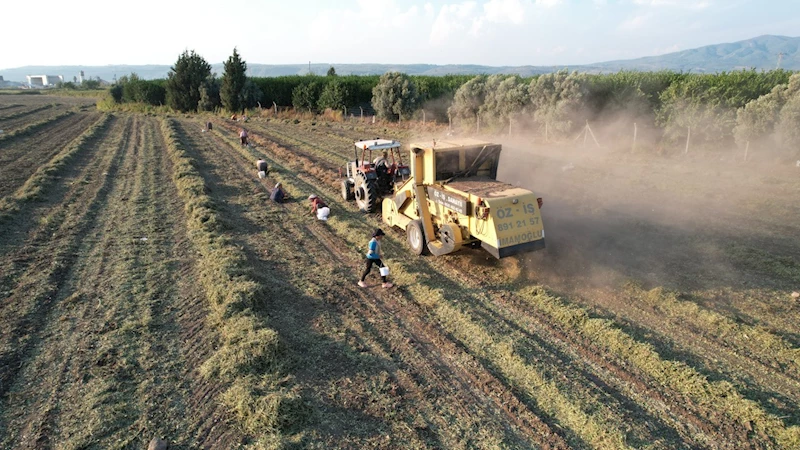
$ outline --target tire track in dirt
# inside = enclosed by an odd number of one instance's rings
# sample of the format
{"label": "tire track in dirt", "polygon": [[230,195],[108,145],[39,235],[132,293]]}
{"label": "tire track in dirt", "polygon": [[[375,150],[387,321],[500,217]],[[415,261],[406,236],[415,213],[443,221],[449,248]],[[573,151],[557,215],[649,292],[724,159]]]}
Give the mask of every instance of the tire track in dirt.
{"label": "tire track in dirt", "polygon": [[[380,324],[380,328],[370,331],[376,334],[372,339],[378,341],[390,339],[390,349],[388,356],[396,359],[397,363],[411,364],[403,361],[416,361],[412,367],[405,369],[420,375],[412,375],[410,379],[427,380],[426,385],[437,385],[440,394],[457,398],[465,405],[472,404],[479,405],[487,414],[500,417],[524,433],[524,440],[531,439],[540,445],[561,448],[566,446],[564,441],[508,391],[498,388],[503,385],[488,372],[480,369],[481,365],[445,336],[442,331],[422,320],[424,313],[417,305],[411,305],[400,296],[383,293],[374,298],[353,286],[351,281],[344,286],[340,285],[336,292],[348,292],[351,301],[336,301],[337,306],[352,317],[366,317],[369,323]],[[311,259],[325,260],[356,266],[360,265],[360,260],[339,249],[348,247],[323,227],[317,224],[305,226],[330,254]],[[251,176],[245,164],[238,155],[240,170],[239,177]],[[418,386],[403,385],[404,389],[411,391],[426,390]],[[466,418],[470,414],[468,406],[462,413]]]}
{"label": "tire track in dirt", "polygon": [[4,148],[0,155],[0,197],[7,196],[23,185],[39,166],[45,163],[98,120],[100,113],[75,113],[46,126],[31,136],[26,136],[4,143]]}
{"label": "tire track in dirt", "polygon": [[[701,410],[695,413],[686,413],[685,419],[700,429],[704,429],[713,433],[715,428],[709,426],[702,417],[710,412]],[[717,436],[723,443],[725,439],[724,434],[725,433],[732,430],[725,427],[720,418],[711,422],[717,422],[716,425]],[[609,372],[612,383],[617,376],[615,372],[619,373],[619,367],[625,366],[624,362],[621,362],[617,369]],[[670,419],[671,414],[667,414],[666,418],[669,422],[675,424],[679,429],[683,427],[674,418]],[[634,373],[626,375],[628,379],[636,380],[642,377],[639,375],[634,372]],[[587,348],[583,355],[590,356],[598,350],[597,349]],[[656,399],[664,396],[657,391],[650,389],[649,392],[654,395]],[[679,398],[672,401],[673,405],[680,407],[680,402],[683,401]],[[295,148],[294,152],[302,153],[305,157],[305,152],[301,149]],[[690,429],[688,432],[684,431],[684,436],[690,439],[688,436],[692,433]],[[630,391],[631,398],[637,398],[636,392]],[[670,408],[661,406],[661,414]],[[627,400],[627,404],[631,404],[631,400]],[[669,393],[666,397],[672,397]],[[625,401],[624,397],[621,397],[621,400]],[[589,358],[586,360],[590,361],[593,359]],[[463,275],[467,278],[467,273]],[[722,431],[723,435],[718,434]]]}

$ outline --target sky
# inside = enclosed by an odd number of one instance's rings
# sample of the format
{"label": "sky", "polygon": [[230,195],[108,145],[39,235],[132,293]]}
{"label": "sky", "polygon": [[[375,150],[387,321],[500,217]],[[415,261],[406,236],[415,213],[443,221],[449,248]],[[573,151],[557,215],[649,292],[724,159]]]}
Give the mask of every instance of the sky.
{"label": "sky", "polygon": [[34,11],[29,10],[16,20],[8,7],[1,18],[0,69],[32,65],[174,64],[183,50],[194,50],[212,64],[226,61],[235,46],[245,62],[258,64],[359,63],[406,64],[472,64],[492,66],[562,66],[650,56],[726,42],[734,42],[766,34],[800,36],[800,0],[496,0],[440,1],[408,0],[238,0],[230,3],[217,0],[138,0],[134,2],[109,2],[105,0],[84,0],[77,2],[38,0]]}

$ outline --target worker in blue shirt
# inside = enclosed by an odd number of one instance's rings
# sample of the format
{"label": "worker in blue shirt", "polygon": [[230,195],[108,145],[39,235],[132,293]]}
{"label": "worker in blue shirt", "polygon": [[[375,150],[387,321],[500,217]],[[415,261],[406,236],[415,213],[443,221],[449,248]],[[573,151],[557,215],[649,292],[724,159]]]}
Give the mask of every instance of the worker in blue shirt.
{"label": "worker in blue shirt", "polygon": [[[381,260],[381,246],[380,242],[385,234],[379,227],[372,234],[372,238],[369,242],[365,263],[365,269],[357,286],[363,287],[367,287],[365,281],[366,277],[371,271],[373,264],[377,265],[380,269],[386,267]],[[385,288],[389,288],[394,285],[388,281],[387,276],[382,273],[381,278],[383,282],[382,287]]]}

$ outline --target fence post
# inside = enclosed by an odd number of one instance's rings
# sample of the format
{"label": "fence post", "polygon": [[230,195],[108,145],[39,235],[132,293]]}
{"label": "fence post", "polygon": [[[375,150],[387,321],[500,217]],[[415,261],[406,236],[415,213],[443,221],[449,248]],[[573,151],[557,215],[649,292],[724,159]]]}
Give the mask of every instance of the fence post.
{"label": "fence post", "polygon": [[634,121],[634,130],[632,148],[632,153],[634,153],[635,152],[637,136],[637,125]]}
{"label": "fence post", "polygon": [[586,124],[586,128],[587,132],[591,134],[594,141],[598,149],[599,148],[601,147],[599,143],[589,125],[587,119]]}
{"label": "fence post", "polygon": [[422,121],[423,126],[425,125],[426,119],[426,114],[424,109],[422,109],[423,120]]}
{"label": "fence post", "polygon": [[448,134],[451,134],[452,132],[452,118],[450,113],[448,111]]}
{"label": "fence post", "polygon": [[363,121],[363,107],[359,106],[360,110],[360,120]]}
{"label": "fence post", "polygon": [[687,137],[685,149],[684,154],[688,154],[690,140],[691,132],[691,128],[689,127],[687,127]]}
{"label": "fence post", "polygon": [[480,132],[480,115],[478,114],[476,114],[477,123],[476,134],[479,134]]}
{"label": "fence post", "polygon": [[584,135],[583,144],[583,148],[586,148],[586,144],[588,135],[588,119],[586,122],[586,125],[584,129]]}
{"label": "fence post", "polygon": [[273,101],[273,105],[275,114],[276,116],[278,112],[277,110],[277,107],[276,102]]}
{"label": "fence post", "polygon": [[747,160],[749,147],[749,139],[746,143],[746,145],[744,157],[744,162],[748,161]]}

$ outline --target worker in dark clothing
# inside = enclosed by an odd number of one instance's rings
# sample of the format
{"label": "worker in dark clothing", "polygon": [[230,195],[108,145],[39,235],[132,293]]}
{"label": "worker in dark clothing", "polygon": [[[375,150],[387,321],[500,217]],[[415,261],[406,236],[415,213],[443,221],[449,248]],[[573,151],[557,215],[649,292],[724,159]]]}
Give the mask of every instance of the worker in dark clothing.
{"label": "worker in dark clothing", "polygon": [[[380,242],[385,234],[379,227],[372,234],[372,238],[369,242],[368,246],[368,250],[365,261],[365,268],[358,283],[358,286],[363,287],[367,287],[365,281],[366,277],[371,271],[373,265],[376,265],[380,268],[386,268],[381,259],[381,246]],[[382,285],[383,288],[389,288],[394,285],[390,282],[389,283],[387,276],[381,273]]]}
{"label": "worker in dark clothing", "polygon": [[248,146],[249,144],[248,139],[248,135],[247,131],[243,128],[241,128],[239,134],[242,146]]}
{"label": "worker in dark clothing", "polygon": [[256,162],[257,170],[260,172],[265,172],[265,175],[268,171],[268,165],[266,161],[262,159],[260,159]]}
{"label": "worker in dark clothing", "polygon": [[285,193],[282,188],[280,181],[275,186],[271,193],[270,198],[273,201],[277,203],[283,203],[286,197],[287,197]]}

